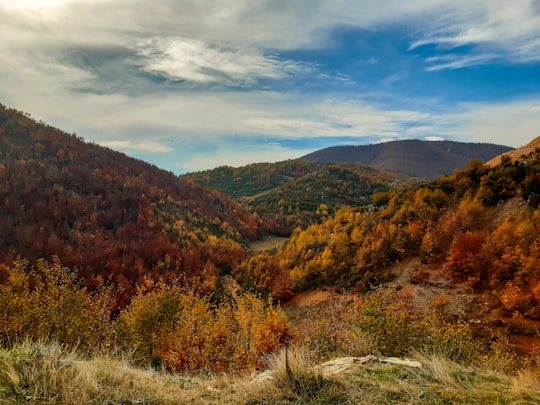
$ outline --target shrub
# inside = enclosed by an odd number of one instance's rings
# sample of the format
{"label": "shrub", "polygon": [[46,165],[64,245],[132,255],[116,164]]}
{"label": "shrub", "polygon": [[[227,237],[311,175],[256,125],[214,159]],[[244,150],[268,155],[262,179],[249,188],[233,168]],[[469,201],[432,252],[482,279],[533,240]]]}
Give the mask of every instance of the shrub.
{"label": "shrub", "polygon": [[288,398],[282,398],[289,403],[316,404],[337,404],[342,402],[346,398],[343,388],[340,383],[323,375],[321,369],[314,367],[315,364],[314,359],[309,351],[302,347],[296,347],[291,349],[285,349],[269,358],[268,364],[274,375],[274,386],[278,388]]}
{"label": "shrub", "polygon": [[119,337],[125,348],[135,347],[135,355],[142,364],[164,365],[169,371],[178,372],[201,370],[216,372],[259,366],[265,355],[284,346],[290,339],[289,327],[285,314],[277,307],[273,307],[251,294],[242,295],[231,301],[225,301],[216,306],[212,305],[207,297],[199,295],[194,290],[175,284],[149,284],[141,288],[128,307],[120,315],[117,329]]}
{"label": "shrub", "polygon": [[364,300],[356,309],[356,315],[351,322],[351,328],[363,333],[370,340],[372,345],[380,355],[389,356],[406,356],[418,351],[430,354],[438,354],[453,360],[469,360],[481,354],[482,348],[473,338],[472,331],[468,325],[457,323],[445,323],[434,313],[415,314],[403,303],[392,302],[383,291],[377,291],[367,295]]}
{"label": "shrub", "polygon": [[113,304],[112,296],[109,290],[103,288],[93,294],[79,284],[76,271],[62,266],[58,258],[54,258],[52,264],[44,260],[39,260],[36,267],[29,268],[28,261],[21,259],[16,260],[11,267],[4,269],[6,273],[6,280],[0,287],[0,337],[6,342],[14,342],[29,338],[34,340],[52,339],[72,347],[76,346],[90,348],[106,344],[110,328],[110,317]]}

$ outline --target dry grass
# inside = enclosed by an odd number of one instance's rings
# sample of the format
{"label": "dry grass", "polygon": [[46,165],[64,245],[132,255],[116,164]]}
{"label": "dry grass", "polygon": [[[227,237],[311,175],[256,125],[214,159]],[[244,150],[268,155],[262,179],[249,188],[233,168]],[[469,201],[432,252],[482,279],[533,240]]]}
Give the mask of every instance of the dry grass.
{"label": "dry grass", "polygon": [[287,237],[281,237],[273,236],[271,237],[266,237],[265,239],[258,241],[254,241],[250,242],[250,249],[257,252],[262,252],[271,250],[278,247],[290,239]]}
{"label": "dry grass", "polygon": [[341,403],[346,400],[343,388],[337,380],[325,377],[319,368],[314,367],[314,358],[309,351],[302,347],[283,350],[268,359],[268,367],[272,372],[272,378],[261,383],[253,382],[246,385],[246,403],[253,404],[268,404],[285,403],[312,404]]}
{"label": "dry grass", "polygon": [[[199,377],[185,377],[172,375],[161,371],[133,367],[126,359],[101,355],[83,358],[74,351],[65,351],[59,344],[42,342],[38,343],[25,342],[10,350],[0,350],[0,404],[37,403],[76,404],[168,404],[191,403],[219,403],[216,391],[208,390],[209,382]],[[220,381],[216,379],[213,383]]]}
{"label": "dry grass", "polygon": [[267,379],[255,379],[251,376],[222,375],[218,376],[186,375],[174,375],[161,371],[133,367],[127,359],[103,355],[84,357],[74,351],[67,351],[55,343],[35,343],[25,342],[9,350],[0,349],[0,404],[164,404],[407,404],[470,404],[474,403],[521,404],[540,403],[540,371],[537,366],[511,373],[484,367],[459,364],[439,356],[415,355],[423,365],[421,369],[390,364],[371,363],[348,369],[340,374],[324,375],[320,367],[316,366],[316,357],[306,348],[292,348],[269,357]]}

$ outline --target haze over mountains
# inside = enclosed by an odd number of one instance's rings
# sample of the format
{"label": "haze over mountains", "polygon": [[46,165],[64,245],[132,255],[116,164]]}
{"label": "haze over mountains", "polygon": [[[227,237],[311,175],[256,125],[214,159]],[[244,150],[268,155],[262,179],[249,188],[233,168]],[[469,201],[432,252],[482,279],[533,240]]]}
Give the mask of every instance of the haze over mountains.
{"label": "haze over mountains", "polygon": [[443,175],[451,175],[454,170],[466,167],[473,158],[485,162],[498,155],[512,150],[513,148],[505,146],[485,143],[465,143],[449,141],[402,140],[369,145],[351,146],[335,146],[319,150],[301,157],[300,160],[322,163],[340,163],[353,162],[362,163],[378,169],[393,172],[404,176],[428,179],[435,179]]}

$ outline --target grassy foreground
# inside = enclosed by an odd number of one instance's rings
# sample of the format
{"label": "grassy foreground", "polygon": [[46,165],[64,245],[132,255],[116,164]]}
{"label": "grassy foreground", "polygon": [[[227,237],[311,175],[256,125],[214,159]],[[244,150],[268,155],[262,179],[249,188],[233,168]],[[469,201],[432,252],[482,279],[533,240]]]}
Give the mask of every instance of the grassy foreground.
{"label": "grassy foreground", "polygon": [[83,356],[75,351],[68,351],[58,344],[25,342],[8,349],[0,349],[0,404],[232,404],[466,404],[540,404],[540,373],[538,368],[512,372],[496,371],[490,366],[464,366],[437,356],[416,355],[415,360],[421,363],[421,367],[373,362],[365,364],[352,364],[337,371],[330,371],[316,364],[308,350],[290,348],[286,357],[283,351],[268,358],[268,371],[263,374],[239,375],[175,375],[162,371],[133,367],[128,359],[106,355]]}

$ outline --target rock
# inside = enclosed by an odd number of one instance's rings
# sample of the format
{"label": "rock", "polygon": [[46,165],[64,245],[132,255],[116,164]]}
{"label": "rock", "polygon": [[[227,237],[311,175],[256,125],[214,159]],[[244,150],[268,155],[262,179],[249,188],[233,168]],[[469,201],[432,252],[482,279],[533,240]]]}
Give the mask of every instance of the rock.
{"label": "rock", "polygon": [[418,368],[422,368],[422,364],[420,362],[412,360],[396,358],[397,357],[382,357],[378,359],[379,362],[405,366]]}
{"label": "rock", "polygon": [[270,381],[274,379],[275,375],[274,371],[272,370],[267,370],[261,373],[260,373],[253,378],[252,382],[259,383]]}
{"label": "rock", "polygon": [[377,361],[377,357],[372,355],[361,357],[347,357],[334,359],[317,366],[315,367],[321,370],[322,374],[328,376],[343,373],[356,366],[362,365],[370,362]]}
{"label": "rock", "polygon": [[393,357],[377,357],[372,355],[361,357],[345,357],[331,360],[315,367],[320,369],[323,375],[329,376],[339,374],[348,371],[356,366],[363,365],[369,363],[385,363],[406,366],[410,367],[421,368],[422,366],[421,362]]}
{"label": "rock", "polygon": [[[325,377],[329,377],[349,372],[356,368],[369,363],[390,364],[409,367],[421,368],[422,364],[418,361],[393,357],[379,357],[372,355],[368,355],[363,357],[349,357],[337,358],[315,366],[314,369],[319,372]],[[275,372],[272,370],[267,370],[255,376],[252,380],[253,383],[261,383],[273,380],[275,377]]]}

